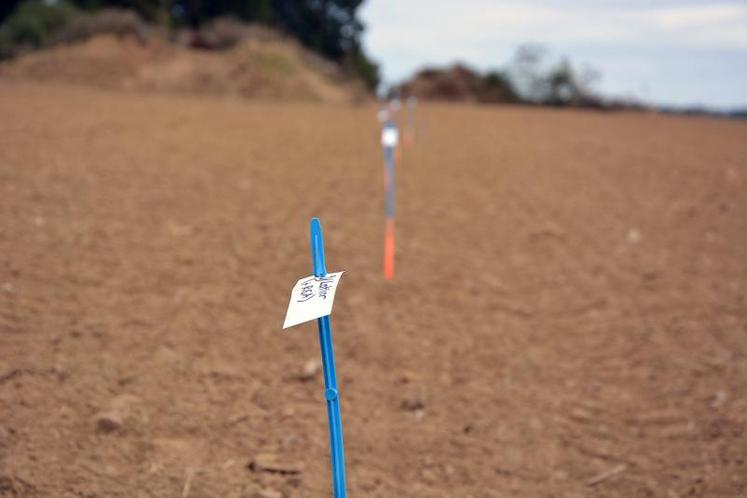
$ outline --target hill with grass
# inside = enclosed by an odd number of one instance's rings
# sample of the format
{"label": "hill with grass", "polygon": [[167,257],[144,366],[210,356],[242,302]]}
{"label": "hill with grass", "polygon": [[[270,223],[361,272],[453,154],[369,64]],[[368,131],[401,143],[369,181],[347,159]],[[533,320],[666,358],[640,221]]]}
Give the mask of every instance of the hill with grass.
{"label": "hill with grass", "polygon": [[361,73],[361,51],[355,48],[350,54],[333,52],[330,46],[318,46],[279,22],[261,22],[227,16],[218,17],[202,16],[198,22],[183,22],[186,15],[166,21],[148,18],[141,11],[109,8],[84,9],[72,2],[49,3],[30,0],[19,4],[13,12],[5,16],[0,27],[0,78],[14,80],[48,81],[88,85],[109,89],[238,96],[252,98],[337,102],[353,102],[368,99],[376,81],[375,66],[368,67],[369,73]]}

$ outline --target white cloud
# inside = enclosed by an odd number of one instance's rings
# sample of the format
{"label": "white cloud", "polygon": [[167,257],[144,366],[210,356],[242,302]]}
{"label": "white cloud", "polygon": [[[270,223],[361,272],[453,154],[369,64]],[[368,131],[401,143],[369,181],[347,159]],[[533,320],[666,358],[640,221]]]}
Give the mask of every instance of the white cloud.
{"label": "white cloud", "polygon": [[744,23],[747,18],[747,7],[739,4],[729,3],[723,4],[691,5],[671,8],[655,9],[651,12],[653,21],[661,27],[667,29],[714,27],[724,24],[730,25],[735,21]]}
{"label": "white cloud", "polygon": [[545,39],[549,41],[642,42],[648,42],[693,48],[709,46],[713,47],[747,49],[747,6],[737,3],[706,4],[659,8],[655,7],[624,8],[620,7],[582,5],[577,2],[530,4],[496,0],[464,0],[458,3],[427,0],[372,0],[365,10],[369,23],[373,26],[370,38],[372,44],[408,50],[411,45],[429,46],[435,51],[450,43],[464,44],[488,40],[520,41],[530,39]]}

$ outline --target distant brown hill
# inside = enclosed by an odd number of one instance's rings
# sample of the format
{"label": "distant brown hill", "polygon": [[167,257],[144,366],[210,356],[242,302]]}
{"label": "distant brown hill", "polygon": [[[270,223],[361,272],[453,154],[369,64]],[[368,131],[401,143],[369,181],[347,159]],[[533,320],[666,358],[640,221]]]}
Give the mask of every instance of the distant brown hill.
{"label": "distant brown hill", "polygon": [[484,75],[462,64],[458,63],[446,68],[425,68],[416,73],[413,78],[403,83],[398,88],[403,95],[411,95],[423,100],[439,100],[459,102],[513,102],[517,101],[517,95],[509,82],[498,73],[491,73]]}

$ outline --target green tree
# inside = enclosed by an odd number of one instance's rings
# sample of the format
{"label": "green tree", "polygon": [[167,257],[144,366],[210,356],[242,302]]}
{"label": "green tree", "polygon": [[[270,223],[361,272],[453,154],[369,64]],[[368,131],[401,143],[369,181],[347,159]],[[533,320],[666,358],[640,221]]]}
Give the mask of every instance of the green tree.
{"label": "green tree", "polygon": [[24,0],[4,0],[0,2],[0,23],[3,23],[15,10],[22,2]]}
{"label": "green tree", "polygon": [[73,0],[73,3],[82,9],[92,11],[107,7],[114,8],[128,9],[136,12],[144,19],[151,22],[163,21],[168,15],[169,8],[172,2],[169,0]]}
{"label": "green tree", "polygon": [[365,55],[360,39],[364,29],[364,25],[357,16],[357,11],[363,0],[174,0],[171,10],[175,24],[185,24],[196,27],[217,17],[229,15],[250,22],[262,22],[278,28],[296,38],[304,45],[330,59],[341,63],[363,78],[371,88],[375,88],[379,81],[378,66]]}
{"label": "green tree", "polygon": [[6,20],[0,34],[4,42],[14,46],[25,45],[37,48],[44,46],[47,42],[50,36],[63,27],[75,16],[76,10],[72,5],[64,1],[53,3],[48,3],[41,0],[30,0],[20,4]]}
{"label": "green tree", "polygon": [[482,78],[484,88],[482,92],[484,94],[483,101],[509,102],[513,103],[521,101],[520,97],[515,89],[511,80],[505,72],[497,70],[493,70],[486,73]]}

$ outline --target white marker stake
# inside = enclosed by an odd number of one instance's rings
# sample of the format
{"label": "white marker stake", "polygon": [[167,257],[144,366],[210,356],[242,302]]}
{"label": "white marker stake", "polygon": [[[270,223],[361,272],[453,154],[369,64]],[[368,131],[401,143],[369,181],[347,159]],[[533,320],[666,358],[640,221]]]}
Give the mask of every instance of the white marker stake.
{"label": "white marker stake", "polygon": [[285,329],[299,324],[317,319],[331,314],[336,290],[343,272],[327,273],[324,277],[310,276],[300,279],[293,288],[283,327]]}

